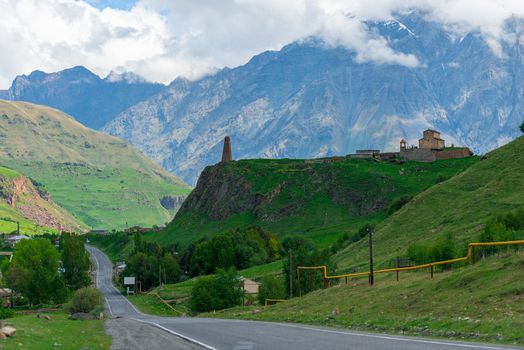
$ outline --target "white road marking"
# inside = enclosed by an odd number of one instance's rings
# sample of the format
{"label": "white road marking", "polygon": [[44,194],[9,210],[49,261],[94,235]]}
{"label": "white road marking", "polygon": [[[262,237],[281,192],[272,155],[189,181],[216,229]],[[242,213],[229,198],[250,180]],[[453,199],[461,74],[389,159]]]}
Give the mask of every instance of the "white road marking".
{"label": "white road marking", "polygon": [[420,339],[404,338],[391,336],[370,334],[364,333],[357,333],[325,329],[302,326],[289,324],[281,324],[288,327],[289,327],[314,331],[355,336],[384,339],[397,341],[412,342],[440,345],[460,347],[469,348],[481,349],[494,350],[507,350],[512,348],[504,348],[488,346],[471,344],[436,341]]}
{"label": "white road marking", "polygon": [[[186,340],[187,341],[203,347],[209,350],[219,350],[215,348],[190,337],[186,336],[162,326],[156,323],[151,321],[147,321],[134,318],[130,318],[130,319],[147,324],[155,326],[171,334]],[[110,299],[121,302],[125,302],[133,308],[137,314],[144,316],[150,316],[141,312],[126,298],[121,294],[111,282],[110,287],[119,293],[120,298]],[[98,280],[99,278],[99,264],[97,259],[96,254],[92,253],[97,269],[97,279],[96,277],[97,287],[99,284]],[[107,304],[111,315],[117,316],[113,314],[108,298],[104,296]]]}
{"label": "white road marking", "polygon": [[[243,322],[264,323],[274,325],[279,325],[287,327],[312,331],[343,335],[364,337],[389,340],[405,342],[419,343],[467,348],[491,350],[500,350],[517,349],[515,348],[505,348],[490,346],[472,344],[458,343],[420,339],[407,338],[383,335],[364,333],[358,333],[345,331],[341,331],[303,326],[291,324],[243,320],[214,319],[215,321],[220,320],[224,322]],[[152,321],[141,320],[134,318],[130,318],[136,321],[152,325],[161,329],[169,333],[201,346],[210,350],[216,350],[218,349],[192,338],[171,330]],[[147,317],[152,317],[141,312],[126,298],[122,296],[120,301],[125,301],[140,315]],[[94,253],[93,256],[98,268],[98,261]],[[111,282],[111,286],[116,292],[121,293],[114,287]],[[106,301],[111,312],[110,304]],[[97,272],[97,283],[99,277]]]}
{"label": "white road marking", "polygon": [[216,348],[201,342],[197,340],[169,329],[158,324],[154,322],[131,318],[132,319],[136,321],[155,326],[163,330],[190,342],[201,346],[209,350],[219,350]]}

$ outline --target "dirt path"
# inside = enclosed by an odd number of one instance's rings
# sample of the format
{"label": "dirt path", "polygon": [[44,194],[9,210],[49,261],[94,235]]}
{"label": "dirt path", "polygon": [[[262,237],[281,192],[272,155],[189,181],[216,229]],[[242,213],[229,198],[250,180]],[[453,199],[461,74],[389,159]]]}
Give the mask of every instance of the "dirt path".
{"label": "dirt path", "polygon": [[107,320],[105,324],[106,333],[112,337],[112,343],[111,350],[163,350],[167,349],[180,350],[201,350],[202,348],[151,325],[129,319],[119,318]]}

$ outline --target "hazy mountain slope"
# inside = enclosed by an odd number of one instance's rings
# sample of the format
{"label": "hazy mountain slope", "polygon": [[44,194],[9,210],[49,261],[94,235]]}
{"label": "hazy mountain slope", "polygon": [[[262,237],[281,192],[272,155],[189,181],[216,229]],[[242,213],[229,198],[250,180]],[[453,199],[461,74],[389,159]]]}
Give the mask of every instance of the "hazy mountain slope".
{"label": "hazy mountain slope", "polygon": [[59,230],[81,232],[88,228],[52,201],[48,193],[42,188],[34,184],[26,177],[17,171],[0,166],[0,231],[4,233],[10,233],[17,230],[17,222],[20,222],[20,230],[21,234],[40,234],[46,232],[61,231]]}
{"label": "hazy mountain slope", "polygon": [[224,70],[194,82],[175,80],[166,90],[128,109],[103,129],[110,134],[126,139],[168,169],[193,184],[202,168],[219,160],[220,142],[225,135],[231,135],[234,158],[284,157],[299,158],[346,154],[362,148],[397,149],[401,137],[415,144],[423,129],[430,127],[441,129],[448,144],[465,144],[481,154],[516,137],[523,113],[524,104],[519,97],[523,90],[520,26],[510,27],[517,34],[515,40],[505,44],[503,56],[496,55],[477,32],[460,37],[452,34],[445,27],[424,20],[422,15],[412,13],[396,21],[369,23],[370,27],[384,36],[397,51],[416,54],[421,64],[418,68],[355,62],[353,53],[343,48],[329,48],[317,40],[291,44],[279,51],[262,53],[243,66]]}
{"label": "hazy mountain slope", "polygon": [[[524,136],[488,154],[486,159],[472,166],[462,173],[421,193],[399,211],[383,222],[374,236],[377,260],[382,263],[392,259],[399,255],[405,255],[408,246],[415,243],[431,243],[447,234],[451,233],[459,247],[465,248],[467,242],[476,240],[485,222],[497,214],[504,214],[515,209],[524,207]],[[337,259],[339,267],[344,268],[365,264],[367,255],[367,241],[363,240],[338,254]]]}
{"label": "hazy mountain slope", "polygon": [[78,121],[87,126],[95,129],[99,129],[129,107],[157,93],[166,87],[162,84],[148,83],[141,78],[130,73],[119,75],[114,73],[103,79],[81,66],[79,66],[54,73],[47,73],[40,71],[35,71],[28,75],[17,76],[8,91],[0,92],[0,98],[11,100],[18,100],[47,105],[61,110],[75,117]]}
{"label": "hazy mountain slope", "polygon": [[23,173],[45,186],[54,200],[71,213],[90,226],[113,228],[123,228],[127,224],[152,225],[169,221],[174,212],[172,208],[167,209],[162,206],[161,201],[165,203],[180,201],[177,196],[185,196],[189,191],[188,186],[147,158],[133,147],[120,140],[84,127],[69,116],[59,111],[48,107],[21,102],[11,102],[0,100],[0,163]]}
{"label": "hazy mountain slope", "polygon": [[202,173],[196,187],[188,197],[174,219],[164,231],[150,236],[153,240],[165,244],[177,242],[183,244],[194,242],[203,237],[253,225],[259,225],[281,237],[299,235],[311,238],[324,247],[345,233],[352,235],[366,222],[380,222],[387,216],[389,207],[403,196],[412,196],[435,184],[441,178],[450,178],[478,161],[477,157],[455,159],[426,164],[411,162],[399,164],[369,160],[342,159],[336,162],[312,163],[302,160],[245,160],[222,163],[208,167]]}

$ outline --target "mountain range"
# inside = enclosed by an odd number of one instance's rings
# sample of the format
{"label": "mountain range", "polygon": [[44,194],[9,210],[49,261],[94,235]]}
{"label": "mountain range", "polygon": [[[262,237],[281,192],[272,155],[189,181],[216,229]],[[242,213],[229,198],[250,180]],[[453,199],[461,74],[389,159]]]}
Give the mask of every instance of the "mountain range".
{"label": "mountain range", "polygon": [[58,72],[49,74],[41,71],[34,71],[30,74],[17,76],[8,90],[0,91],[0,98],[10,100],[18,100],[47,105],[72,115],[81,123],[90,128],[99,129],[112,120],[120,113],[135,104],[157,93],[163,89],[165,85],[146,82],[143,78],[131,73],[118,74],[113,72],[103,79],[81,65]]}
{"label": "mountain range", "polygon": [[[231,135],[234,158],[308,158],[347,154],[363,148],[397,150],[399,139],[404,138],[413,145],[426,127],[440,129],[449,145],[465,145],[480,154],[506,143],[518,136],[524,107],[521,97],[524,88],[522,51],[524,42],[521,20],[514,18],[506,23],[506,30],[514,35],[501,43],[501,52],[495,51],[477,31],[458,35],[447,27],[427,19],[421,13],[413,12],[392,20],[366,23],[371,32],[383,36],[396,51],[415,55],[420,63],[417,67],[357,61],[355,52],[342,47],[329,46],[317,37],[292,43],[279,50],[263,52],[241,67],[227,68],[194,81],[178,78],[166,87],[147,83],[139,79],[124,82],[121,91],[137,91],[133,98],[123,102],[101,90],[92,89],[94,95],[80,98],[70,80],[50,79],[52,75],[65,76],[62,71],[39,79],[17,78],[5,95],[10,99],[32,100],[38,96],[40,103],[57,104],[52,98],[75,100],[71,105],[86,106],[82,112],[68,111],[80,121],[130,142],[152,159],[187,182],[193,185],[204,167],[219,160],[223,136]],[[109,113],[103,111],[106,99],[118,105]],[[89,112],[92,104],[97,105],[97,112]],[[58,94],[61,85],[70,87]],[[20,90],[21,80],[26,85]],[[111,83],[99,78],[106,85]]]}

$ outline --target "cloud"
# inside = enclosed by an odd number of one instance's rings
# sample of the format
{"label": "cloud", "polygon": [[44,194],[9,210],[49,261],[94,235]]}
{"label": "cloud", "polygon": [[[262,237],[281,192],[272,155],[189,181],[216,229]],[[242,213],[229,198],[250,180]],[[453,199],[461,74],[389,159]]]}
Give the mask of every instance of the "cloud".
{"label": "cloud", "polygon": [[[179,75],[192,79],[222,67],[242,64],[261,51],[280,48],[285,44],[314,35],[322,37],[329,45],[345,47],[355,52],[357,61],[381,64],[397,64],[415,68],[423,64],[415,56],[393,50],[386,39],[368,30],[365,21],[391,19],[395,13],[416,9],[422,10],[431,19],[447,25],[450,32],[460,35],[473,30],[481,33],[495,53],[502,55],[502,42],[513,38],[503,25],[508,18],[524,15],[524,2],[511,0],[271,0],[140,0],[127,7],[124,1],[20,0],[0,0],[0,87],[7,88],[15,75],[35,70],[54,71],[77,65],[84,65],[104,77],[111,71],[132,71],[152,81],[169,82]],[[101,3],[118,3],[117,8],[105,7]]]}

